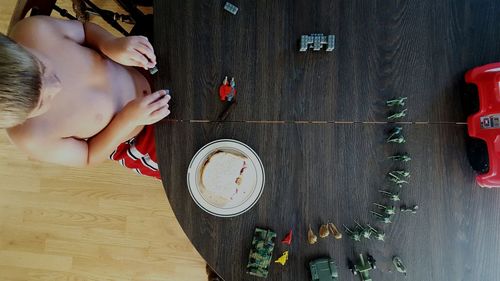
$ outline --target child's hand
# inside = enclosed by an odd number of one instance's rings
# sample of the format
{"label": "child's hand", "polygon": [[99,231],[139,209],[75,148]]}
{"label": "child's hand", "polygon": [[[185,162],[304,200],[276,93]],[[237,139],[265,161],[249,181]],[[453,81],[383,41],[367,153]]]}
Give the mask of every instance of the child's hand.
{"label": "child's hand", "polygon": [[103,42],[101,48],[100,48],[103,53],[111,59],[120,64],[128,66],[137,66],[146,69],[153,68],[156,64],[156,58],[153,47],[146,37],[142,36],[130,36],[128,37],[114,38],[110,40]]}
{"label": "child's hand", "polygon": [[148,125],[156,123],[170,114],[168,102],[170,101],[171,97],[168,93],[168,91],[161,90],[146,96],[137,98],[131,101],[123,108],[122,113],[128,121],[133,123],[136,126]]}

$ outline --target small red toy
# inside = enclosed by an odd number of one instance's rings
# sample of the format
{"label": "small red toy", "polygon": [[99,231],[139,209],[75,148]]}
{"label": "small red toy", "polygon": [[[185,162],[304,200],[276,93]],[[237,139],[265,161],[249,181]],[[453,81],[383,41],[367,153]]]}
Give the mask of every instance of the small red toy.
{"label": "small red toy", "polygon": [[233,101],[236,95],[235,82],[234,78],[233,77],[229,83],[227,75],[223,80],[222,84],[219,89],[219,96],[221,101]]}
{"label": "small red toy", "polygon": [[289,231],[289,232],[284,238],[281,242],[284,244],[291,245],[292,237],[292,230]]}
{"label": "small red toy", "polygon": [[479,185],[483,187],[500,187],[500,63],[493,63],[469,70],[465,75],[466,87],[464,104],[466,107],[468,117],[467,120],[468,133],[469,137],[467,141],[467,152],[469,160],[472,166],[478,173],[476,180]]}

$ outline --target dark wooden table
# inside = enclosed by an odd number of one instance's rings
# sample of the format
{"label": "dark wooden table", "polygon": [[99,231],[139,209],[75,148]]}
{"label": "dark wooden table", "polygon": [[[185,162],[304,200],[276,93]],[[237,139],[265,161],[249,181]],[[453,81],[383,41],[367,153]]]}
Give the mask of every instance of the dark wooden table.
{"label": "dark wooden table", "polygon": [[[309,280],[307,264],[310,259],[328,254],[337,261],[341,280],[358,280],[347,271],[346,260],[361,252],[369,252],[377,259],[379,268],[371,274],[374,280],[401,280],[402,276],[392,271],[392,255],[399,255],[408,267],[408,280],[496,280],[500,274],[498,263],[500,252],[500,191],[481,189],[474,183],[474,174],[466,160],[464,138],[466,130],[460,97],[463,73],[472,67],[500,60],[500,1],[472,0],[371,1],[295,0],[243,1],[233,2],[241,9],[235,17],[221,9],[226,1],[158,0],[155,4],[155,45],[160,71],[156,78],[156,88],[170,88],[173,93],[173,115],[156,126],[156,138],[162,176],[169,201],[184,231],[203,257],[226,281],[258,280],[244,273],[255,226],[270,228],[279,233],[273,259],[289,248],[278,242],[292,228],[295,234],[287,266],[272,264],[268,280]],[[236,218],[222,219],[204,213],[191,199],[186,186],[186,171],[193,154],[206,143],[219,138],[232,138],[247,143],[260,155],[266,170],[266,186],[260,201],[248,212]],[[406,167],[412,174],[410,183],[401,193],[403,203],[420,205],[418,214],[397,214],[392,225],[378,224],[370,214],[373,202],[388,203],[377,191],[388,186],[385,174],[396,166],[385,158],[392,153],[406,151],[414,158]],[[317,229],[321,223],[329,221],[353,226],[355,220],[376,225],[387,232],[387,242],[322,239],[313,246],[307,245],[306,234],[309,223]],[[384,104],[386,98],[408,95],[408,116],[402,125],[408,141],[405,145],[389,145],[385,143],[386,133],[395,125],[384,123],[388,110]],[[240,102],[225,123],[213,123],[223,107],[216,95],[224,75],[235,76]],[[311,33],[336,34],[337,48],[333,53],[298,53],[299,35]]]}

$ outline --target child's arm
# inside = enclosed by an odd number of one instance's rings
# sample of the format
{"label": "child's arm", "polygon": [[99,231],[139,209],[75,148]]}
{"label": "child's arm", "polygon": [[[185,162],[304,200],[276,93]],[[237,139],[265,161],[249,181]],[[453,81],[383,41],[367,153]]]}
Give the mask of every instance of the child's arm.
{"label": "child's arm", "polygon": [[164,91],[159,91],[150,95],[136,99],[127,104],[125,108],[115,116],[108,126],[95,136],[86,141],[73,138],[51,138],[48,134],[38,127],[31,130],[22,129],[18,126],[7,130],[12,142],[28,153],[30,157],[41,161],[70,166],[82,167],[96,164],[105,161],[118,145],[127,140],[128,136],[133,129],[139,126],[152,124],[162,119],[170,114],[168,103],[171,97]]}
{"label": "child's arm", "polygon": [[[22,42],[28,42],[31,32],[15,32],[26,28],[25,30],[49,33],[85,46],[100,52],[116,62],[123,65],[140,67],[145,68],[153,68],[156,64],[156,58],[153,47],[146,37],[142,36],[116,37],[96,24],[90,23],[82,23],[78,21],[57,19],[52,17],[44,16],[33,16],[20,21],[12,31],[19,37],[26,36]],[[41,42],[32,42],[37,46]]]}
{"label": "child's arm", "polygon": [[121,64],[129,66],[136,66],[146,68],[144,69],[153,68],[156,64],[156,58],[153,47],[146,37],[142,36],[116,37],[96,24],[90,23],[85,23],[83,26],[85,37],[85,45],[98,50],[111,59]]}
{"label": "child's arm", "polygon": [[88,145],[88,164],[99,163],[109,158],[110,154],[122,143],[128,139],[128,135],[136,128],[143,125],[149,125],[157,122],[170,114],[168,102],[170,98],[166,91],[162,90],[147,96],[136,99],[130,102],[117,114],[106,128],[98,134],[87,141]]}

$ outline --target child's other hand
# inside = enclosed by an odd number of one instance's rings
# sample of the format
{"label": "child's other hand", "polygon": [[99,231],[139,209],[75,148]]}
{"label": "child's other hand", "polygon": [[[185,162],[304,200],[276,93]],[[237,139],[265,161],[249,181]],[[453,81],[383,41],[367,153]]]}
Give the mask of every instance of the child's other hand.
{"label": "child's other hand", "polygon": [[131,36],[127,37],[116,38],[103,42],[103,43],[100,49],[104,54],[114,61],[123,65],[140,67],[146,69],[153,68],[156,64],[156,58],[153,47],[147,38],[143,36]]}
{"label": "child's other hand", "polygon": [[129,102],[124,108],[122,112],[126,119],[133,123],[135,126],[148,125],[156,123],[170,114],[168,102],[170,101],[171,97],[168,93],[168,90],[161,90],[148,95],[141,97],[137,98]]}

